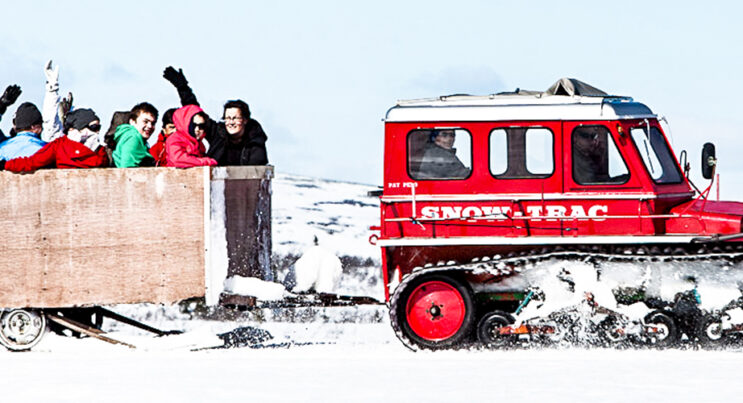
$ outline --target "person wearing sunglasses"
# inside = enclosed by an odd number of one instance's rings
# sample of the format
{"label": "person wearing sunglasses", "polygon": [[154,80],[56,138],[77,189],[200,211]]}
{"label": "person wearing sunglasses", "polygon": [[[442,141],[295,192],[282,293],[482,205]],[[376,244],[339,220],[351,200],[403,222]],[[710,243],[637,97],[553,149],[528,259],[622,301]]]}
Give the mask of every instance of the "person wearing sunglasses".
{"label": "person wearing sunglasses", "polygon": [[105,167],[108,163],[107,155],[103,146],[103,139],[100,135],[101,125],[98,116],[90,109],[83,108],[74,110],[67,115],[64,126],[64,135],[47,144],[31,156],[15,158],[8,161],[0,161],[0,169],[16,172],[32,172],[42,168],[51,166],[64,169]]}
{"label": "person wearing sunglasses", "polygon": [[419,179],[462,179],[469,176],[470,171],[459,159],[456,155],[456,148],[453,147],[456,137],[455,130],[451,129],[445,129],[441,130],[433,130],[430,136],[430,142],[426,144],[420,166],[418,174]]}
{"label": "person wearing sunglasses", "polygon": [[[218,123],[210,119],[205,137],[209,144],[208,156],[217,160],[220,166],[241,165],[268,165],[266,146],[267,136],[258,122],[252,118],[248,104],[239,99],[225,102],[222,118],[223,122]],[[181,69],[177,70],[170,66],[164,70],[163,77],[171,83],[177,90],[182,105],[199,105],[195,95],[190,87]]]}
{"label": "person wearing sunglasses", "polygon": [[207,156],[203,140],[205,138],[208,125],[209,118],[199,106],[193,105],[187,105],[176,110],[173,114],[173,122],[177,130],[167,138],[165,146],[166,150],[166,166],[170,167],[185,168],[200,166],[213,166],[217,165],[217,161]]}
{"label": "person wearing sunglasses", "polygon": [[122,168],[146,166],[154,166],[155,162],[147,147],[146,142],[154,131],[155,125],[158,115],[157,109],[152,105],[146,102],[143,102],[134,106],[129,115],[129,123],[120,125],[116,129],[113,136],[115,146],[112,156],[116,167]]}
{"label": "person wearing sunglasses", "polygon": [[607,153],[607,143],[608,129],[602,126],[591,126],[580,126],[575,128],[572,134],[572,162],[573,178],[576,183],[584,185],[603,183],[609,181]]}

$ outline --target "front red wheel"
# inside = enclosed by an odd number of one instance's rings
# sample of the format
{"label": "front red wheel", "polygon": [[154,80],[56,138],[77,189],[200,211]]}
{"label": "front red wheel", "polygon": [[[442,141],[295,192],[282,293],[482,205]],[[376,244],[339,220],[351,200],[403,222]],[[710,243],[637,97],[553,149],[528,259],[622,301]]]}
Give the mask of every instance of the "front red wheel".
{"label": "front red wheel", "polygon": [[474,306],[471,292],[465,284],[451,277],[440,274],[435,274],[422,277],[413,281],[402,290],[397,301],[397,306],[393,308],[397,310],[397,319],[404,336],[414,343],[425,348],[438,348],[451,346],[458,343],[470,333],[474,320]]}

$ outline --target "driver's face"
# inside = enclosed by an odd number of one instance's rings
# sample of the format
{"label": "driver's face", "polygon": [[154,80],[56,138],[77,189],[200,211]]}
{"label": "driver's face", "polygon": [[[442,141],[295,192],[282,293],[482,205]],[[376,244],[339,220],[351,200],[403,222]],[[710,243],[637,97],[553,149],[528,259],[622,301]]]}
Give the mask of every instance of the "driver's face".
{"label": "driver's face", "polygon": [[576,138],[575,145],[578,150],[579,151],[586,154],[590,154],[597,151],[597,147],[599,143],[599,138],[600,132],[598,128],[584,128],[576,133]]}
{"label": "driver's face", "polygon": [[452,130],[442,130],[437,135],[434,140],[435,144],[445,149],[452,149],[455,141],[455,132]]}

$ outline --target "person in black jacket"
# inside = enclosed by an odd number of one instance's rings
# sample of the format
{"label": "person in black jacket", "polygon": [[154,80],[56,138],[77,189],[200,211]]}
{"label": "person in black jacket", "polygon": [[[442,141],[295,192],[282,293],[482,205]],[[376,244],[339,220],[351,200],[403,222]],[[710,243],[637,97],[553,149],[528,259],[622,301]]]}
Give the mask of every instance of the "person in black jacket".
{"label": "person in black jacket", "polygon": [[[267,137],[259,123],[250,117],[250,111],[247,103],[241,100],[228,101],[224,106],[223,122],[218,123],[211,119],[208,120],[206,139],[209,143],[208,156],[216,160],[220,166],[233,165],[267,165],[268,161],[265,144]],[[195,95],[189,85],[181,69],[175,70],[171,65],[164,70],[163,77],[167,80],[177,89],[182,105],[199,105]]]}
{"label": "person in black jacket", "polygon": [[470,170],[459,159],[456,155],[456,150],[453,146],[455,141],[455,130],[445,129],[436,131],[431,134],[430,142],[426,144],[418,173],[418,179],[463,179],[469,176]]}

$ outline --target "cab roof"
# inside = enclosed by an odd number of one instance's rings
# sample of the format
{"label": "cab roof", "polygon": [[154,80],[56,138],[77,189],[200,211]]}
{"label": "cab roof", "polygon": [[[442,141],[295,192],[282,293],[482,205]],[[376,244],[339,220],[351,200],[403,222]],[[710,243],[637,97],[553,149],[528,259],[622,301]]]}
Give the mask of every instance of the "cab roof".
{"label": "cab roof", "polygon": [[577,79],[562,78],[544,92],[519,90],[511,92],[479,96],[458,94],[424,99],[398,101],[396,105],[388,110],[385,118],[385,122],[427,122],[450,121],[573,120],[608,120],[650,118],[657,117],[646,105],[634,101],[631,97],[610,95]]}

